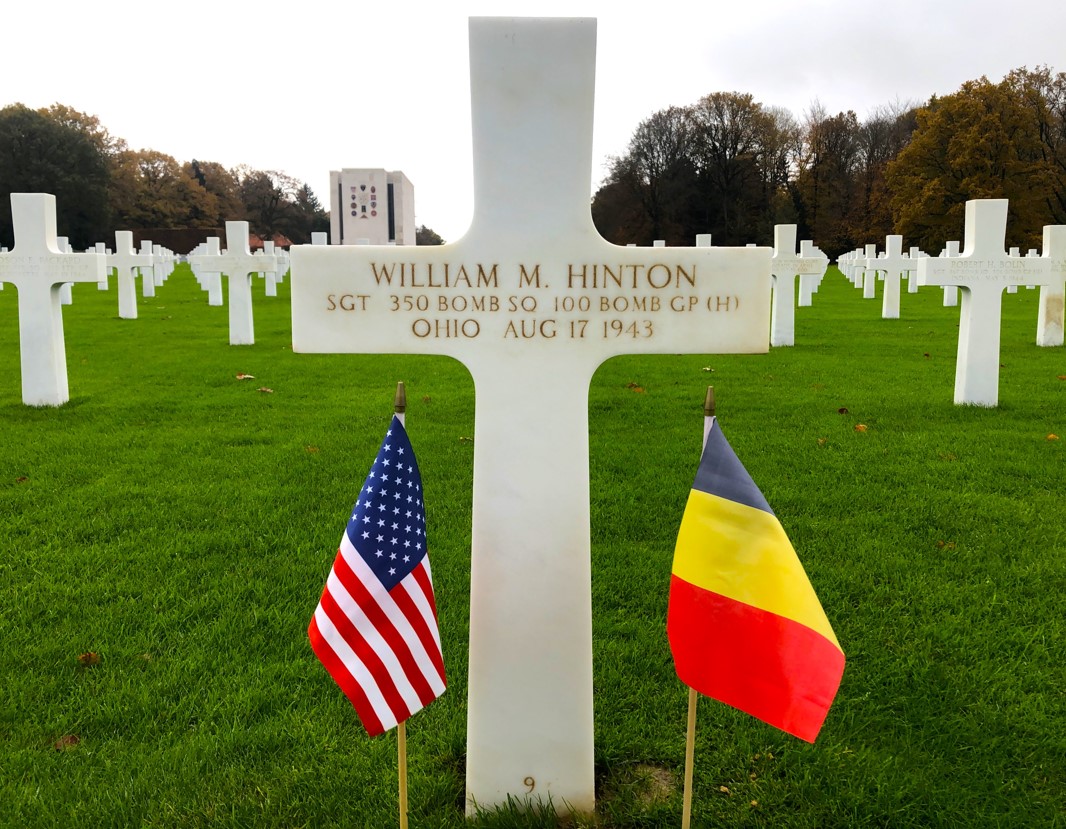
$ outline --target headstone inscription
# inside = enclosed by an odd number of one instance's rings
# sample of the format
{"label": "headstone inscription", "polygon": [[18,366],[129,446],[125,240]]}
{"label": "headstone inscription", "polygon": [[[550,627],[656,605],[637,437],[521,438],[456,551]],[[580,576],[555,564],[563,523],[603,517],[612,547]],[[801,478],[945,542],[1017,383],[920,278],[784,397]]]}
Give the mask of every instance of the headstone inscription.
{"label": "headstone inscription", "polygon": [[594,802],[588,408],[588,385],[597,366],[613,355],[636,353],[766,352],[769,327],[770,249],[710,247],[634,248],[611,245],[598,236],[589,214],[596,20],[472,18],[470,24],[475,213],[469,233],[456,243],[432,247],[297,246],[291,249],[293,351],[308,353],[421,353],[452,355],[470,369],[476,389],[470,627],[467,770],[467,808],[550,797],[557,808],[591,809]]}
{"label": "headstone inscription", "polygon": [[33,406],[59,406],[69,400],[69,392],[60,293],[61,284],[75,282],[99,282],[105,272],[105,258],[95,253],[61,253],[57,245],[55,197],[49,194],[12,193],[10,197],[15,245],[12,252],[0,255],[0,281],[11,283],[17,287],[18,299],[23,403]]}
{"label": "headstone inscription", "polygon": [[207,271],[220,271],[228,276],[230,345],[254,344],[254,324],[252,306],[251,275],[263,269],[276,269],[272,256],[253,255],[249,249],[249,227],[247,221],[226,221],[227,251],[218,255],[202,254],[190,258],[190,262],[202,267]]}
{"label": "headstone inscription", "polygon": [[772,260],[773,288],[771,318],[771,345],[777,347],[789,347],[795,345],[795,316],[796,276],[802,274],[820,277],[825,272],[828,262],[823,258],[797,256],[796,249],[797,224],[781,224],[774,227],[774,252]]}
{"label": "headstone inscription", "polygon": [[968,200],[966,207],[964,250],[960,257],[919,260],[919,285],[956,285],[961,289],[962,297],[954,403],[993,406],[998,405],[998,388],[1002,292],[1009,285],[1030,284],[1054,284],[1058,262],[1051,255],[1039,273],[1032,263],[1036,261],[1007,255],[1004,250],[1008,204],[1007,199]]}

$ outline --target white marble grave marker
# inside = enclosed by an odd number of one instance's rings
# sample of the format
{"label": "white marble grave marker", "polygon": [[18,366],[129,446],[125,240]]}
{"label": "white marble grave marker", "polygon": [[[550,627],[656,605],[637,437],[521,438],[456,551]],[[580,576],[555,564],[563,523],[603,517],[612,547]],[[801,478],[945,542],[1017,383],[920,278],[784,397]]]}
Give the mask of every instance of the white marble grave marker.
{"label": "white marble grave marker", "polygon": [[926,255],[916,246],[911,246],[906,257],[906,263],[904,268],[908,286],[908,294],[918,294],[917,269],[916,261]]}
{"label": "white marble grave marker", "polygon": [[876,282],[877,268],[875,263],[877,258],[876,244],[866,244],[863,258],[858,263],[859,270],[862,274],[863,299],[869,299],[876,298]]}
{"label": "white marble grave marker", "polygon": [[99,282],[105,273],[105,258],[96,253],[61,253],[57,243],[55,197],[49,194],[11,193],[11,204],[15,246],[11,252],[0,255],[0,282],[9,282],[17,287],[18,299],[23,403],[33,406],[59,406],[69,400],[69,392],[60,293],[62,284],[74,282]]}
{"label": "white marble grave marker", "polygon": [[556,809],[591,809],[594,801],[588,407],[588,387],[595,369],[610,356],[634,353],[764,353],[768,347],[771,251],[766,248],[621,248],[599,238],[590,216],[596,20],[472,18],[470,24],[475,213],[469,232],[457,243],[430,247],[296,246],[291,251],[293,350],[306,353],[439,353],[459,359],[473,375],[476,392],[470,624],[467,773],[467,808],[551,797]]}
{"label": "white marble grave marker", "polygon": [[1043,347],[1063,346],[1064,342],[1064,316],[1066,316],[1066,226],[1061,225],[1044,226],[1041,259],[1047,260],[1047,268],[1051,276],[1047,283],[1040,285],[1036,345]]}
{"label": "white marble grave marker", "polygon": [[[103,279],[97,283],[99,291],[109,291],[109,279],[111,267],[107,264],[105,264],[105,274]],[[105,243],[101,242],[98,242],[94,244],[93,252],[104,255],[106,260],[107,251]]]}
{"label": "white marble grave marker", "polygon": [[1004,250],[1008,204],[1007,199],[968,200],[966,207],[964,250],[960,257],[938,259],[928,258],[919,261],[918,276],[920,285],[957,285],[962,293],[960,326],[954,403],[993,406],[998,405],[998,388],[1002,292],[1008,285],[1031,284],[1054,284],[1057,260],[1049,257],[1046,265],[1039,273],[1032,263],[1036,261],[1008,255]]}
{"label": "white marble grave marker", "polygon": [[799,281],[799,290],[798,307],[808,307],[812,305],[813,296],[817,291],[821,281],[828,267],[828,257],[814,245],[813,240],[801,240],[800,245],[800,258],[809,260],[821,257],[823,261],[821,268],[821,273],[800,274]]}
{"label": "white marble grave marker", "polygon": [[795,342],[796,275],[810,275],[820,279],[829,264],[825,257],[805,257],[796,253],[797,226],[793,224],[781,224],[774,227],[774,251],[772,263],[773,285],[771,320],[771,345],[777,347],[792,347]]}
{"label": "white marble grave marker", "polygon": [[264,271],[265,285],[265,296],[270,297],[277,297],[277,272],[280,268],[279,262],[275,252],[275,243],[272,241],[263,241],[263,255],[266,256],[274,257],[274,270]]}
{"label": "white marble grave marker", "polygon": [[249,249],[249,227],[247,221],[226,221],[227,251],[218,255],[202,254],[190,257],[190,262],[200,266],[207,271],[220,271],[228,277],[230,345],[254,344],[254,327],[251,283],[252,275],[263,269],[276,269],[273,256],[253,255]]}
{"label": "white marble grave marker", "polygon": [[192,270],[202,288],[208,293],[208,305],[219,307],[224,305],[221,272],[208,270],[202,265],[198,264],[197,256],[204,254],[207,261],[212,261],[211,256],[216,258],[221,254],[220,237],[207,237],[206,243],[202,243],[187,257]]}
{"label": "white marble grave marker", "polygon": [[138,269],[138,273],[141,279],[142,295],[145,298],[155,298],[155,256],[151,240],[142,240],[140,246],[140,254],[145,257],[144,262]]}
{"label": "white marble grave marker", "polygon": [[[60,289],[60,301],[62,305],[72,305],[73,300],[72,293],[72,283],[68,282],[62,285]],[[62,236],[57,236],[56,241],[56,247],[60,253],[71,253],[72,251],[68,237]]]}
{"label": "white marble grave marker", "polygon": [[867,259],[866,265],[868,269],[872,268],[883,273],[884,280],[882,319],[898,319],[900,314],[901,278],[909,262],[903,256],[901,235],[886,235],[886,250],[882,256],[874,259]]}
{"label": "white marble grave marker", "polygon": [[[958,307],[959,288],[954,285],[945,285],[943,288],[943,307]],[[951,258],[958,257],[961,252],[961,247],[960,242],[956,240],[946,242],[945,247],[939,255],[940,258]]]}
{"label": "white marble grave marker", "polygon": [[116,243],[115,252],[107,258],[108,265],[116,269],[119,317],[123,319],[136,319],[138,315],[136,284],[137,269],[151,266],[153,259],[151,252],[144,252],[144,245],[140,254],[133,250],[133,235],[131,231],[115,231]]}

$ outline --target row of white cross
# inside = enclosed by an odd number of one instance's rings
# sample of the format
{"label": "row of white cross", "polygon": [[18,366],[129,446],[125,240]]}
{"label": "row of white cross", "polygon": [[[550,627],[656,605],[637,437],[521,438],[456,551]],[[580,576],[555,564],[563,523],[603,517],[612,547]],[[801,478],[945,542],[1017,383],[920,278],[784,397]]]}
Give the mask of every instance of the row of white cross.
{"label": "row of white cross", "polygon": [[[839,270],[868,298],[876,298],[876,279],[884,281],[882,319],[899,319],[902,279],[908,280],[908,293],[916,293],[920,284],[943,286],[945,307],[957,305],[960,285],[972,299],[963,306],[955,395],[956,403],[992,406],[998,403],[999,297],[1003,289],[1013,294],[1021,284],[1040,288],[1036,345],[1063,346],[1066,240],[1066,226],[1046,226],[1042,254],[1032,248],[1020,263],[1018,247],[1003,255],[1007,200],[981,200],[967,204],[967,250],[960,253],[958,241],[949,241],[937,260],[960,259],[967,263],[961,271],[941,262],[926,263],[923,278],[920,263],[929,257],[914,246],[904,254],[901,235],[888,235],[881,253],[871,244],[838,257]],[[55,198],[45,194],[12,194],[12,212],[17,243],[15,252],[0,254],[0,287],[7,281],[19,287],[23,398],[27,405],[60,405],[69,399],[60,305],[71,303],[70,283],[96,280],[101,291],[108,289],[108,271],[116,270],[120,319],[137,319],[136,276],[141,275],[144,298],[153,297],[177,264],[173,252],[145,240],[136,252],[131,231],[117,231],[114,253],[97,242],[95,252],[73,254],[65,237],[55,236]],[[287,269],[287,254],[266,241],[262,253],[249,251],[248,222],[226,222],[227,248],[222,251],[218,237],[210,237],[187,256],[200,286],[208,293],[209,305],[222,306],[222,274],[230,276],[229,328],[231,345],[255,344],[250,277],[257,272],[266,279],[266,296],[276,296],[276,286]],[[809,306],[829,260],[807,239],[796,254],[796,225],[775,226],[770,344],[776,347],[794,346],[795,277],[800,276],[799,307]],[[698,247],[711,246],[710,233],[696,237]],[[326,233],[315,233],[314,244],[326,244]],[[992,240],[978,247],[979,234],[992,234]]]}
{"label": "row of white cross", "polygon": [[1066,225],[1044,226],[1042,252],[1031,249],[1023,258],[1016,246],[1004,252],[1008,203],[1007,199],[988,199],[966,202],[965,244],[961,253],[958,241],[950,241],[938,257],[929,257],[913,246],[908,254],[902,253],[902,235],[887,235],[885,250],[878,255],[875,244],[847,253],[838,259],[839,268],[868,299],[876,297],[876,279],[884,279],[882,318],[898,319],[900,315],[900,284],[906,274],[909,292],[916,292],[919,286],[942,286],[945,306],[958,305],[959,289],[963,289],[954,399],[957,404],[997,406],[1002,292],[1016,293],[1020,286],[1040,287],[1035,344],[1044,348],[1064,345],[1064,306],[1066,302]]}
{"label": "row of white cross", "polygon": [[[101,290],[107,290],[109,269],[116,271],[120,319],[137,318],[136,275],[141,274],[144,297],[152,297],[173,270],[177,260],[169,250],[145,241],[138,253],[133,248],[131,231],[116,231],[116,252],[108,253],[103,243],[97,243],[93,252],[71,253],[65,238],[57,236],[55,200],[51,194],[12,194],[11,199],[15,247],[11,252],[0,252],[0,286],[9,282],[18,290],[21,368],[23,403],[33,406],[58,406],[70,400],[61,305],[71,303],[70,285],[76,282],[96,282]],[[248,222],[227,222],[228,252],[218,252],[218,237],[211,239],[214,249],[189,257],[194,269],[201,272],[206,283],[213,277],[218,283],[217,295],[209,290],[209,302],[221,304],[221,272],[230,276],[230,344],[251,344],[255,342],[251,308],[251,274],[269,274],[268,293],[273,292],[279,270],[279,257],[272,252],[252,254],[249,249]]]}

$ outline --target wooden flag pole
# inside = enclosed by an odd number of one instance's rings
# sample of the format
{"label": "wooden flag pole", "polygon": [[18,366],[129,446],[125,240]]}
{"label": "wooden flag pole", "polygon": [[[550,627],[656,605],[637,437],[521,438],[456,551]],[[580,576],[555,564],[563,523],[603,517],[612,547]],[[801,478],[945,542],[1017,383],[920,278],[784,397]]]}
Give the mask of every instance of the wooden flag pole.
{"label": "wooden flag pole", "polygon": [[695,689],[690,687],[688,699],[688,714],[686,744],[684,781],[682,829],[689,829],[691,818],[693,770],[694,760],[694,748],[697,704],[697,693]]}
{"label": "wooden flag pole", "polygon": [[[408,797],[406,736],[405,721],[400,721],[397,727],[398,770],[399,792],[399,829],[408,829]],[[397,386],[394,402],[394,411],[401,423],[405,427],[406,395],[404,383],[400,381]]]}
{"label": "wooden flag pole", "polygon": [[399,795],[399,823],[400,829],[407,829],[408,825],[407,757],[406,752],[406,739],[405,722],[401,721],[397,727],[398,761]]}
{"label": "wooden flag pole", "polygon": [[[683,802],[682,829],[689,829],[691,820],[693,768],[694,764],[694,749],[697,705],[698,696],[696,690],[689,687],[684,781]],[[705,420],[704,425],[703,446],[706,447],[707,440],[715,418],[716,404],[713,386],[708,386],[704,403]]]}

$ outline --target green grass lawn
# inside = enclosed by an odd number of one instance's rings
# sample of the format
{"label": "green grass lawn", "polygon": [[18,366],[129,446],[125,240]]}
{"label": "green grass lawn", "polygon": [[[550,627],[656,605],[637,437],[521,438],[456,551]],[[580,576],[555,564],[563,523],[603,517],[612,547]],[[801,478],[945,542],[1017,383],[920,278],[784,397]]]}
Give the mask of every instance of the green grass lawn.
{"label": "green grass lawn", "polygon": [[[462,827],[474,386],[462,365],[442,357],[293,355],[286,281],[274,300],[255,287],[256,346],[230,347],[226,308],[211,308],[183,266],[132,321],[118,319],[116,293],[78,284],[64,313],[71,402],[55,410],[21,405],[15,289],[0,290],[0,827],[396,826],[395,732],[370,741],[346,700],[310,651],[305,634],[353,502],[387,425],[396,380],[408,384],[408,424],[423,473],[433,569],[450,689],[408,725],[412,827]],[[715,385],[721,425],[792,539],[848,658],[841,689],[816,745],[808,745],[709,699],[700,702],[695,775],[694,826],[838,827],[1066,827],[1066,350],[1035,347],[1037,291],[1005,296],[999,408],[952,405],[958,308],[942,308],[939,288],[902,296],[902,319],[890,321],[832,268],[811,308],[797,309],[796,346],[761,356],[618,357],[598,370],[590,395],[597,814],[577,826],[674,828],[680,822],[686,693],[674,674],[664,633],[673,542],[699,457],[704,388]],[[552,826],[555,819],[506,811],[470,822],[481,827]]]}

